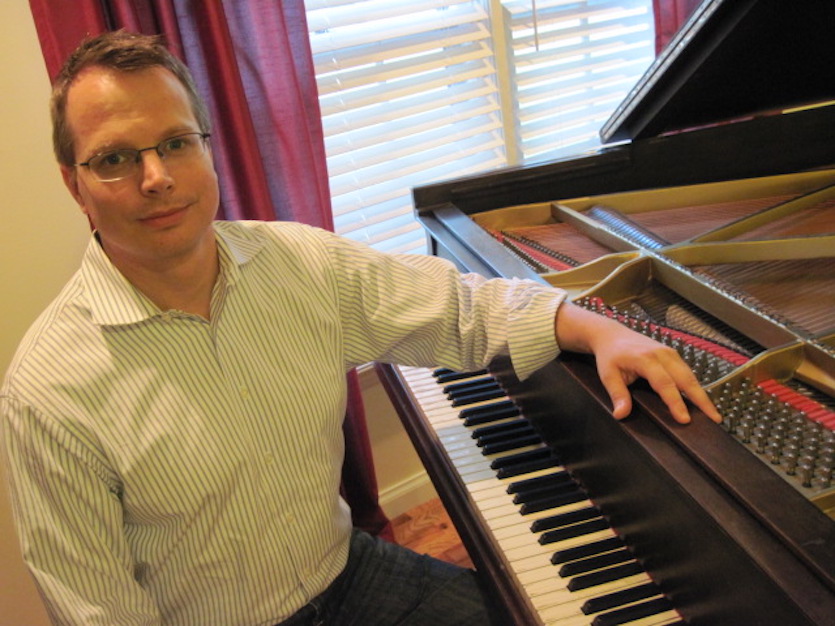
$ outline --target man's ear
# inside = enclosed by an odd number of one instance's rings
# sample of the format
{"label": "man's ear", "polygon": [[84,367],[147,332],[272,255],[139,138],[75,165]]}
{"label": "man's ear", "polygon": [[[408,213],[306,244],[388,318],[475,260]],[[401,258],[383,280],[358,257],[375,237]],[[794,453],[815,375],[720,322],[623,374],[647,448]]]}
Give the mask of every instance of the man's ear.
{"label": "man's ear", "polygon": [[78,182],[78,175],[76,167],[61,165],[60,168],[61,174],[65,185],[79,206],[83,213],[87,213],[82,196],[79,189]]}

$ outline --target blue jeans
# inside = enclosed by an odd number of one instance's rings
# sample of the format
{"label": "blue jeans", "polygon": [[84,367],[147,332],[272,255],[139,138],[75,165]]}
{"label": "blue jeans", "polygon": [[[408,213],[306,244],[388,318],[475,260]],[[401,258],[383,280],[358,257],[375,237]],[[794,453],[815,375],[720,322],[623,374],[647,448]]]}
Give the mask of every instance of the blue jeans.
{"label": "blue jeans", "polygon": [[348,561],[345,569],[324,593],[319,596],[280,626],[452,626],[485,626],[495,623],[488,599],[481,589],[474,572],[412,551],[356,530],[352,537]]}

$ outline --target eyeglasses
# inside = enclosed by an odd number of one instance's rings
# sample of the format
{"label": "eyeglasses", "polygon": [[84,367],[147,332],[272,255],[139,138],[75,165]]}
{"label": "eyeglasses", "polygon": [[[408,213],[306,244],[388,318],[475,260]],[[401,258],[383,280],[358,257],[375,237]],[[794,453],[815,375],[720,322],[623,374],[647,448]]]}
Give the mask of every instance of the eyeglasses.
{"label": "eyeglasses", "polygon": [[205,141],[210,137],[210,133],[190,132],[165,139],[157,145],[140,149],[122,149],[105,152],[95,155],[85,162],[73,165],[88,167],[95,178],[100,182],[114,182],[132,176],[138,171],[141,160],[141,153],[154,149],[161,159],[182,162],[195,158],[203,153]]}

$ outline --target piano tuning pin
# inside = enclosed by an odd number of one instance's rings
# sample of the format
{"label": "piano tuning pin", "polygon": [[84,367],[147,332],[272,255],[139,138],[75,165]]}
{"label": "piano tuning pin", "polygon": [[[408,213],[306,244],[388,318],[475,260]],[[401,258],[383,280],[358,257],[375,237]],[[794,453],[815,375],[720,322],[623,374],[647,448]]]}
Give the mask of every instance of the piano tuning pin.
{"label": "piano tuning pin", "polygon": [[808,448],[816,450],[820,446],[821,440],[818,432],[812,431],[805,431],[803,438],[803,445]]}
{"label": "piano tuning pin", "polygon": [[732,434],[735,432],[735,421],[732,416],[724,412],[720,411],[720,415],[722,416],[722,421],[720,424],[720,428]]}
{"label": "piano tuning pin", "polygon": [[798,433],[793,430],[786,439],[787,445],[793,445],[799,449],[802,444],[802,436]]}
{"label": "piano tuning pin", "polygon": [[799,456],[800,447],[794,442],[789,441],[783,443],[781,451],[782,456],[792,456],[797,459]]}
{"label": "piano tuning pin", "polygon": [[807,429],[808,425],[808,421],[803,414],[799,411],[793,411],[790,418],[791,422],[798,428],[801,433],[805,433]]}
{"label": "piano tuning pin", "polygon": [[750,435],[750,442],[758,454],[763,454],[765,450],[765,446],[767,439],[767,435],[764,428],[760,426],[754,426]]}
{"label": "piano tuning pin", "polygon": [[781,457],[781,452],[780,447],[778,443],[771,443],[767,448],[766,452],[766,456],[768,460],[771,464],[776,465],[780,463]]}
{"label": "piano tuning pin", "polygon": [[746,415],[741,419],[738,431],[740,435],[741,439],[743,443],[750,443],[753,430],[753,422],[749,416]]}
{"label": "piano tuning pin", "polygon": [[832,465],[824,467],[819,467],[816,471],[815,479],[818,481],[817,487],[827,489],[832,486],[833,470]]}
{"label": "piano tuning pin", "polygon": [[813,474],[813,465],[805,459],[801,459],[798,463],[796,469],[801,485],[807,488],[811,487],[811,485]]}
{"label": "piano tuning pin", "polygon": [[791,452],[787,452],[782,455],[781,463],[784,468],[786,474],[793,477],[796,473],[796,469],[798,460],[796,453]]}
{"label": "piano tuning pin", "polygon": [[816,489],[829,489],[831,486],[831,474],[826,476],[815,476],[812,481],[812,487]]}

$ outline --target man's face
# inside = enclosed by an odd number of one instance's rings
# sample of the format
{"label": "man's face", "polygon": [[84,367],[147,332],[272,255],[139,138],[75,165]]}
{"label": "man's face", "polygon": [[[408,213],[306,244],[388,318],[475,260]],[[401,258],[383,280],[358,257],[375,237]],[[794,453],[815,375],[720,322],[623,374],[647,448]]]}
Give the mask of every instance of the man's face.
{"label": "man's face", "polygon": [[[210,225],[216,214],[219,200],[217,180],[208,148],[200,155],[187,161],[161,159],[155,150],[144,151],[134,175],[113,182],[100,182],[87,167],[61,167],[65,183],[83,211],[97,230],[104,249],[115,265],[122,270],[132,267],[148,270],[165,270],[194,258],[214,245],[214,236]],[[76,162],[85,162],[99,153],[122,148],[140,149],[156,145],[163,140],[184,133],[200,131],[184,88],[169,70],[157,67],[122,74],[98,66],[84,70],[69,89],[67,104],[67,121],[74,140]]]}

